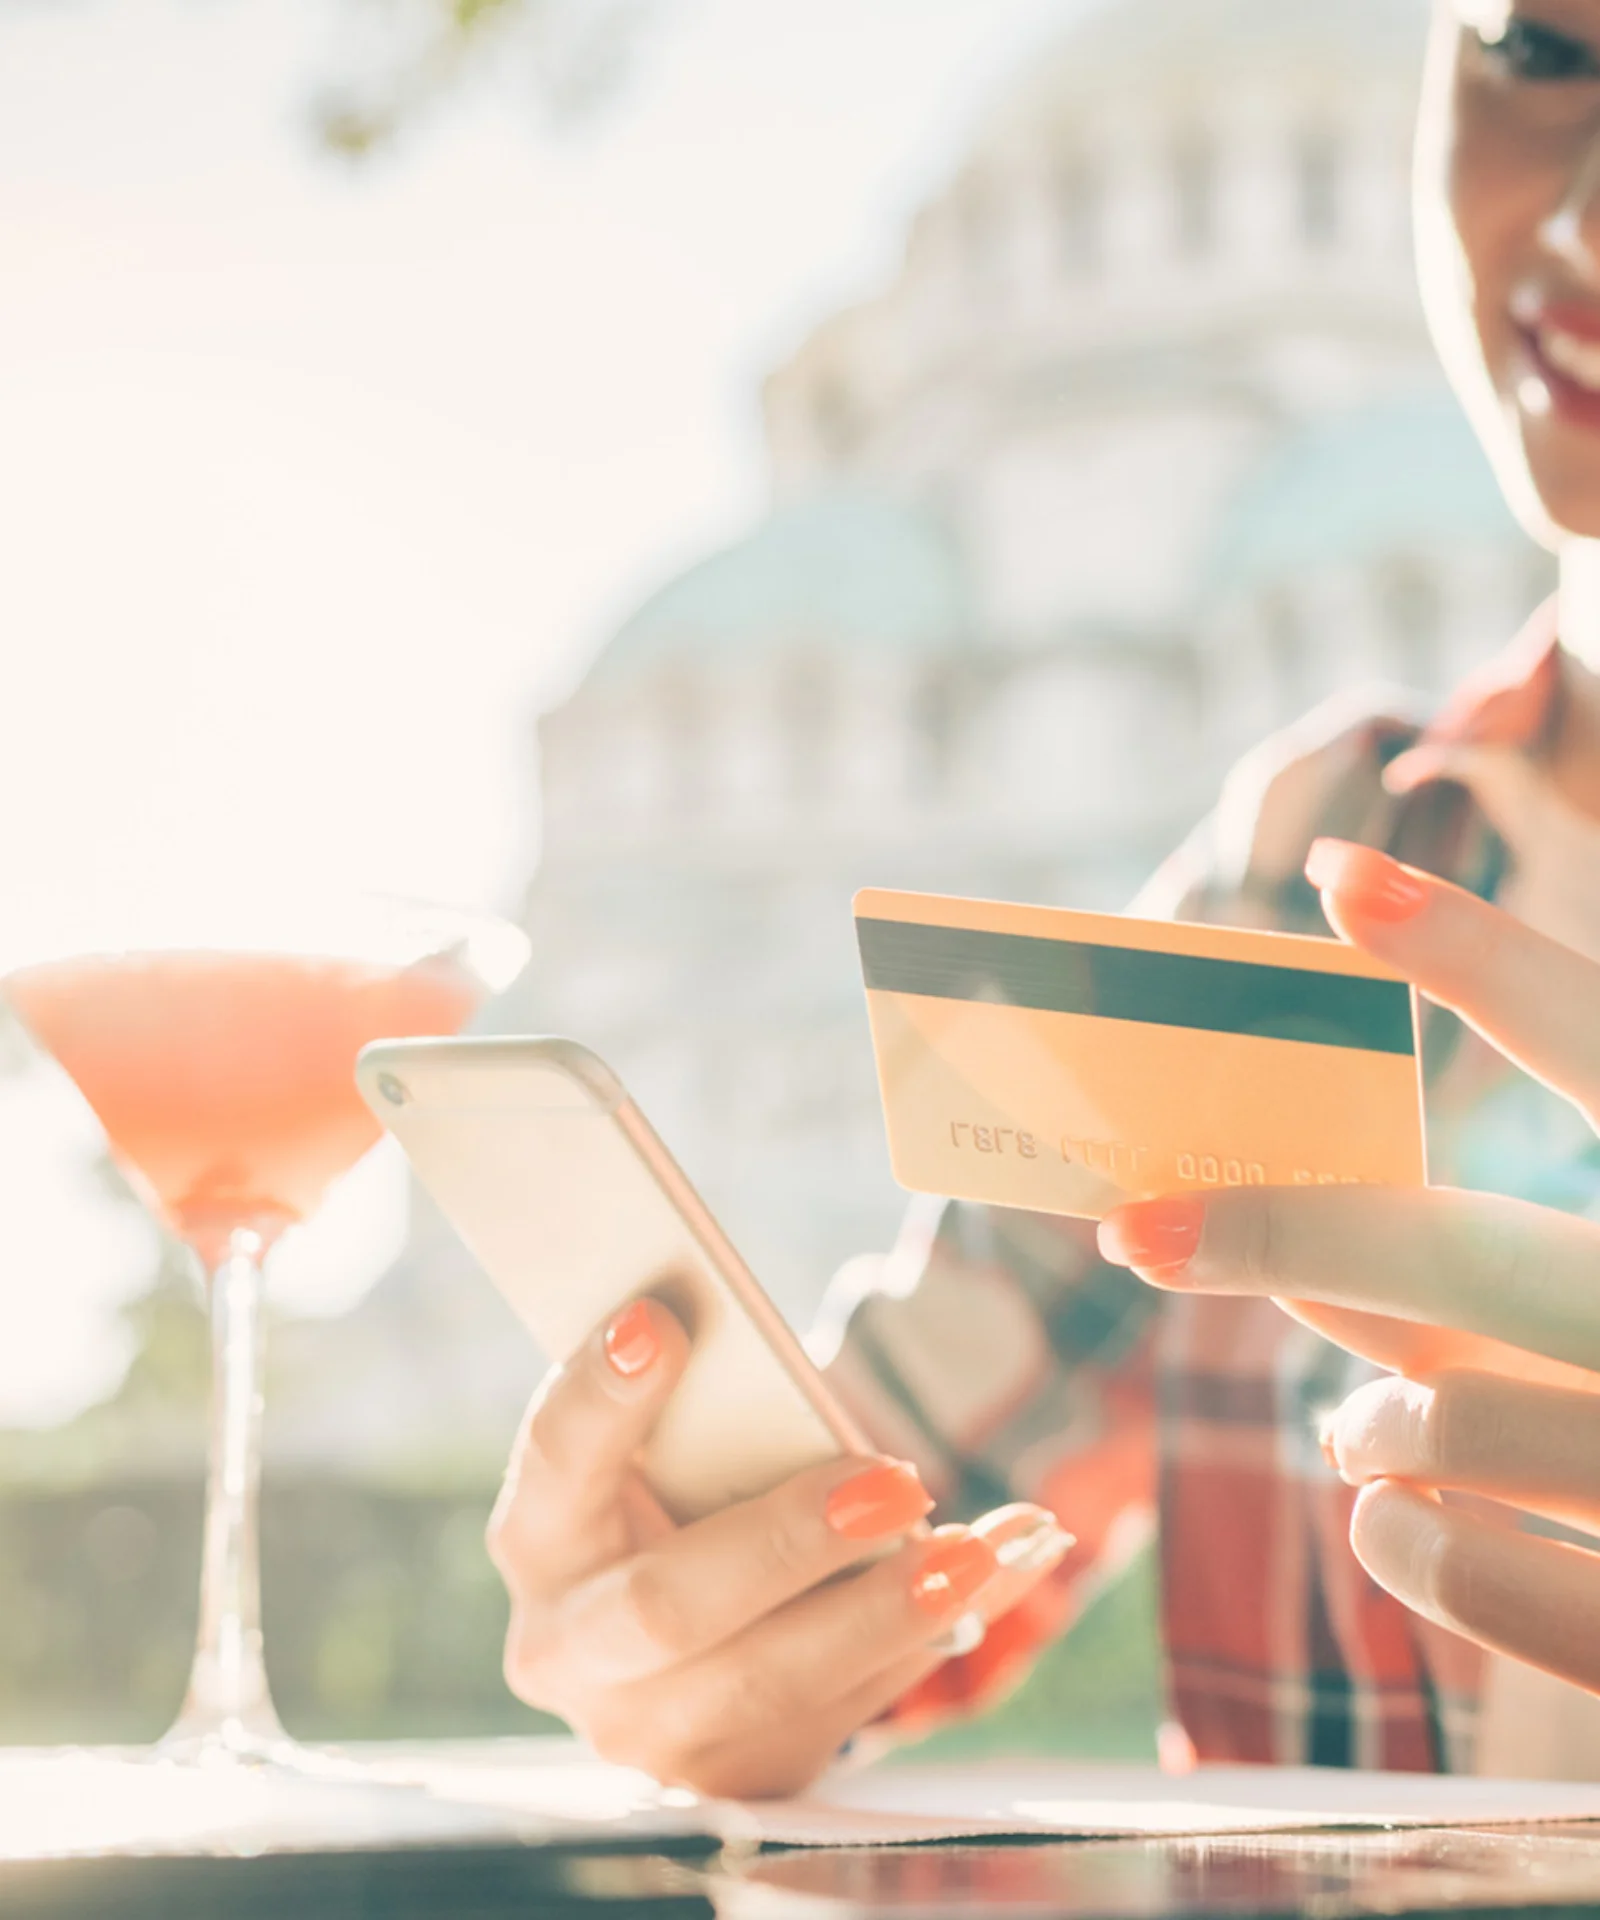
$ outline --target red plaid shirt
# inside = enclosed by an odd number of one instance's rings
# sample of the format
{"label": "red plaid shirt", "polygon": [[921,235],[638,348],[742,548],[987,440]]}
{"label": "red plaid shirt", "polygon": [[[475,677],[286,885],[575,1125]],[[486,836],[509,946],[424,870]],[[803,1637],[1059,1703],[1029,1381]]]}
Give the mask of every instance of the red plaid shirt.
{"label": "red plaid shirt", "polygon": [[[1482,1663],[1470,1645],[1416,1618],[1369,1580],[1347,1545],[1352,1495],[1322,1460],[1315,1422],[1373,1371],[1261,1300],[1160,1295],[1098,1260],[1086,1223],[955,1203],[916,1203],[892,1256],[847,1267],[828,1297],[821,1334],[834,1351],[830,1375],[882,1443],[917,1459],[946,1510],[959,1516],[1022,1497],[1056,1510],[1079,1540],[1057,1575],[968,1658],[947,1663],[896,1716],[909,1723],[988,1701],[1009,1687],[1158,1520],[1166,1676],[1172,1717],[1200,1760],[1470,1770]],[[1324,710],[1242,763],[1212,816],[1141,895],[1137,911],[1326,934],[1318,900],[1300,871],[1312,838],[1325,833],[1368,842],[1492,897],[1516,884],[1516,845],[1465,784],[1438,782],[1398,800],[1381,783],[1384,766],[1417,740],[1498,745],[1535,765],[1557,716],[1565,667],[1546,611],[1509,654],[1427,726],[1387,713]],[[1600,1188],[1593,1136],[1567,1106],[1508,1068],[1450,1015],[1430,1009],[1424,1026],[1432,1177],[1445,1183],[1510,1189],[1585,1211]]]}

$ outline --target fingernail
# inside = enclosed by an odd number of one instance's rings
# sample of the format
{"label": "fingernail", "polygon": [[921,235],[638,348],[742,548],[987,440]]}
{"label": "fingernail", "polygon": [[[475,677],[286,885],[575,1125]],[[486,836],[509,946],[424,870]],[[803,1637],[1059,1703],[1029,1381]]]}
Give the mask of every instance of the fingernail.
{"label": "fingernail", "polygon": [[1076,1538],[1061,1527],[1055,1514],[1027,1503],[1015,1503],[986,1515],[972,1526],[972,1532],[992,1547],[1001,1570],[1028,1573],[1042,1572],[1062,1558],[1076,1542]]}
{"label": "fingernail", "polygon": [[603,1342],[606,1358],[613,1370],[624,1378],[631,1379],[643,1374],[659,1356],[662,1347],[645,1301],[635,1301],[619,1313],[606,1329]]}
{"label": "fingernail", "polygon": [[1340,1470],[1335,1441],[1335,1416],[1330,1414],[1321,1417],[1317,1424],[1317,1439],[1320,1450],[1326,1464],[1336,1471]]}
{"label": "fingernail", "polygon": [[925,1555],[909,1589],[913,1603],[929,1614],[942,1619],[964,1610],[999,1569],[995,1551],[982,1539],[969,1534],[962,1537],[937,1541]]}
{"label": "fingernail", "polygon": [[1031,1526],[1009,1536],[997,1543],[990,1539],[1001,1570],[1022,1573],[1041,1572],[1058,1563],[1076,1543],[1075,1536],[1062,1529],[1052,1516],[1041,1515]]}
{"label": "fingernail", "polygon": [[825,1499],[825,1521],[832,1531],[851,1539],[874,1539],[909,1529],[932,1510],[934,1503],[911,1466],[896,1461],[873,1466],[833,1488]]}
{"label": "fingernail", "polygon": [[961,1658],[975,1651],[982,1645],[987,1633],[987,1623],[980,1612],[970,1611],[961,1616],[928,1650],[949,1658]]}
{"label": "fingernail", "polygon": [[1183,1196],[1128,1204],[1107,1215],[1099,1224],[1097,1239],[1101,1255],[1113,1264],[1137,1268],[1159,1279],[1172,1279],[1182,1274],[1199,1246],[1207,1210],[1204,1201]]}
{"label": "fingernail", "polygon": [[1341,905],[1378,922],[1397,924],[1415,917],[1428,903],[1429,891],[1425,880],[1378,850],[1333,839],[1319,839],[1313,843],[1305,864],[1306,877],[1320,890],[1332,893]]}

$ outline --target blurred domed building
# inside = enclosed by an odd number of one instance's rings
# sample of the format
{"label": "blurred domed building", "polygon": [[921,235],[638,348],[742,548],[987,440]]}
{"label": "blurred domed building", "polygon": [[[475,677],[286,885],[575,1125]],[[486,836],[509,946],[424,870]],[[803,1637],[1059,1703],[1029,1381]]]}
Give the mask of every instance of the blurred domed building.
{"label": "blurred domed building", "polygon": [[569,700],[540,723],[544,844],[526,915],[536,945],[526,1017],[585,1039],[622,1071],[765,1279],[798,1317],[841,1256],[886,1242],[901,1203],[888,1175],[850,924],[850,893],[863,882],[1115,907],[1194,822],[1237,752],[1336,688],[1377,679],[1433,690],[1507,638],[1549,584],[1548,564],[1516,529],[1434,362],[1414,286],[1409,227],[1409,150],[1426,0],[1102,0],[985,124],[955,176],[914,221],[894,283],[820,327],[764,387],[772,510],[746,538],[665,585],[618,630]]}

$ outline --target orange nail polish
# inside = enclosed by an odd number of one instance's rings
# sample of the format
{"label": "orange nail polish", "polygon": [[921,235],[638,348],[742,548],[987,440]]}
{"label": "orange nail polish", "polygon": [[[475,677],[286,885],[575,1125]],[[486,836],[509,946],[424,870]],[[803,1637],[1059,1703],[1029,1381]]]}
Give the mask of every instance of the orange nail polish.
{"label": "orange nail polish", "polygon": [[1207,1210],[1202,1200],[1182,1196],[1130,1204],[1117,1209],[1100,1221],[1097,1237],[1100,1253],[1111,1263],[1145,1270],[1159,1279],[1173,1279],[1182,1273],[1199,1246]]}
{"label": "orange nail polish", "polygon": [[910,1466],[892,1462],[875,1465],[834,1487],[826,1497],[825,1521],[832,1530],[850,1539],[874,1539],[907,1530],[931,1511],[934,1503]]}
{"label": "orange nail polish", "polygon": [[970,1535],[939,1541],[925,1555],[911,1586],[911,1601],[924,1611],[940,1619],[962,1612],[1000,1569],[994,1550],[982,1538]]}
{"label": "orange nail polish", "polygon": [[1384,923],[1397,924],[1413,918],[1428,904],[1429,890],[1426,879],[1376,849],[1332,839],[1315,840],[1305,863],[1306,877],[1320,890],[1331,893],[1340,905],[1364,917]]}
{"label": "orange nail polish", "polygon": [[660,1354],[661,1346],[645,1301],[635,1301],[619,1313],[606,1329],[603,1343],[606,1357],[613,1370],[624,1378],[631,1379],[645,1372]]}

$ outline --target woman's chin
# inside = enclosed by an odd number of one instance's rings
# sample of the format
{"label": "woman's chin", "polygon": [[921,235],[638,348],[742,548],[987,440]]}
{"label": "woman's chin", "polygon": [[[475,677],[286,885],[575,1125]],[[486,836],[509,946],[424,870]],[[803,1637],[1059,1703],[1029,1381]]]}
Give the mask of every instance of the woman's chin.
{"label": "woman's chin", "polygon": [[1541,483],[1536,475],[1531,490],[1533,497],[1531,509],[1516,508],[1519,521],[1535,541],[1553,551],[1572,540],[1600,541],[1600,486]]}
{"label": "woman's chin", "polygon": [[1502,488],[1520,523],[1539,544],[1555,549],[1568,539],[1600,539],[1600,424],[1579,423],[1547,417],[1522,420],[1515,459],[1497,464]]}

